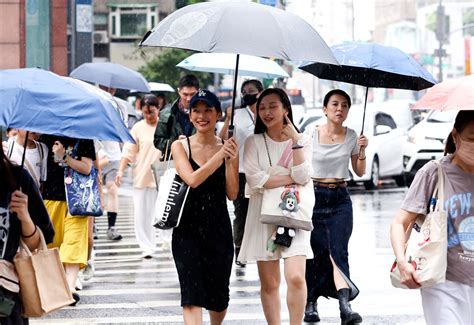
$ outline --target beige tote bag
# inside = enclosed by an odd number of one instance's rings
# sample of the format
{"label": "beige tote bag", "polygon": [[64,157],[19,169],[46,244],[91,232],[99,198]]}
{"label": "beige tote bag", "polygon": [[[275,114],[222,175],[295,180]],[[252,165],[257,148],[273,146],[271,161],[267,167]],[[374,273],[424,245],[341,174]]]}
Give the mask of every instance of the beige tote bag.
{"label": "beige tote bag", "polygon": [[[420,215],[411,226],[407,229],[407,239],[405,256],[415,269],[422,287],[426,288],[437,284],[445,282],[446,271],[447,267],[447,214],[443,207],[444,201],[444,175],[440,161],[435,161],[438,166],[438,181],[432,197],[436,198],[436,204],[434,210],[425,216]],[[394,287],[398,288],[409,289],[400,282],[400,272],[395,260],[390,273],[391,282]]]}
{"label": "beige tote bag", "polygon": [[20,241],[20,249],[14,259],[15,268],[18,274],[20,285],[20,294],[23,306],[23,313],[25,317],[40,317],[66,306],[74,302],[72,295],[67,282],[64,269],[59,256],[58,248],[48,249],[42,232],[38,227],[37,230],[40,235],[40,247],[32,253],[22,239]]}

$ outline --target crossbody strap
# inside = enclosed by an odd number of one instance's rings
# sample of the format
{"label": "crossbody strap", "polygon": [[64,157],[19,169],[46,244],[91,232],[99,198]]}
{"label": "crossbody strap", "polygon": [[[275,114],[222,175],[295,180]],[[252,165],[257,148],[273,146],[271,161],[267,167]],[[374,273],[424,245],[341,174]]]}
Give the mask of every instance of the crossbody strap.
{"label": "crossbody strap", "polygon": [[269,162],[270,166],[272,166],[272,163],[271,158],[269,152],[269,150],[266,137],[264,132],[263,135],[263,136],[266,149]]}

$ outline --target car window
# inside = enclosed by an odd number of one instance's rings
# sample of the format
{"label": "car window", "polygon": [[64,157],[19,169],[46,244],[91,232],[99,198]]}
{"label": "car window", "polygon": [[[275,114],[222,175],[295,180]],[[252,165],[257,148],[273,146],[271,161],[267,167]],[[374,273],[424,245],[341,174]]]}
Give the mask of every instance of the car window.
{"label": "car window", "polygon": [[388,126],[392,129],[393,129],[397,128],[396,124],[392,117],[390,115],[383,113],[377,113],[375,119],[375,127],[379,125],[384,125]]}
{"label": "car window", "polygon": [[449,123],[454,121],[457,114],[457,110],[451,110],[443,111],[433,110],[429,115],[427,119],[427,122],[434,123]]}

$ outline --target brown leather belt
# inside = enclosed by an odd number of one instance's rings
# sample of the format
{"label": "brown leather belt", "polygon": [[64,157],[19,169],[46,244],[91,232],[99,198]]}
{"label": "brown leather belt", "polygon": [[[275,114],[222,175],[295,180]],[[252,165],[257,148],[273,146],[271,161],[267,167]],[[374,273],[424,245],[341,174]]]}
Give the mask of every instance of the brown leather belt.
{"label": "brown leather belt", "polygon": [[347,187],[347,183],[346,181],[340,182],[322,182],[314,180],[313,181],[314,186],[321,187],[329,188],[332,189],[341,188],[345,188]]}

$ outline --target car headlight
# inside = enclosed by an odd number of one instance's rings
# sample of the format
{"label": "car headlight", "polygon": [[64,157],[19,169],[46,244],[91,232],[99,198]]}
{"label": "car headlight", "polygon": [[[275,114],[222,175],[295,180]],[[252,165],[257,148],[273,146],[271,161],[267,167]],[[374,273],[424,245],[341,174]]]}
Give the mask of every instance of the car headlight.
{"label": "car headlight", "polygon": [[425,138],[423,135],[418,135],[414,136],[412,135],[408,135],[407,140],[410,144],[411,143],[415,144],[421,142],[426,139]]}

